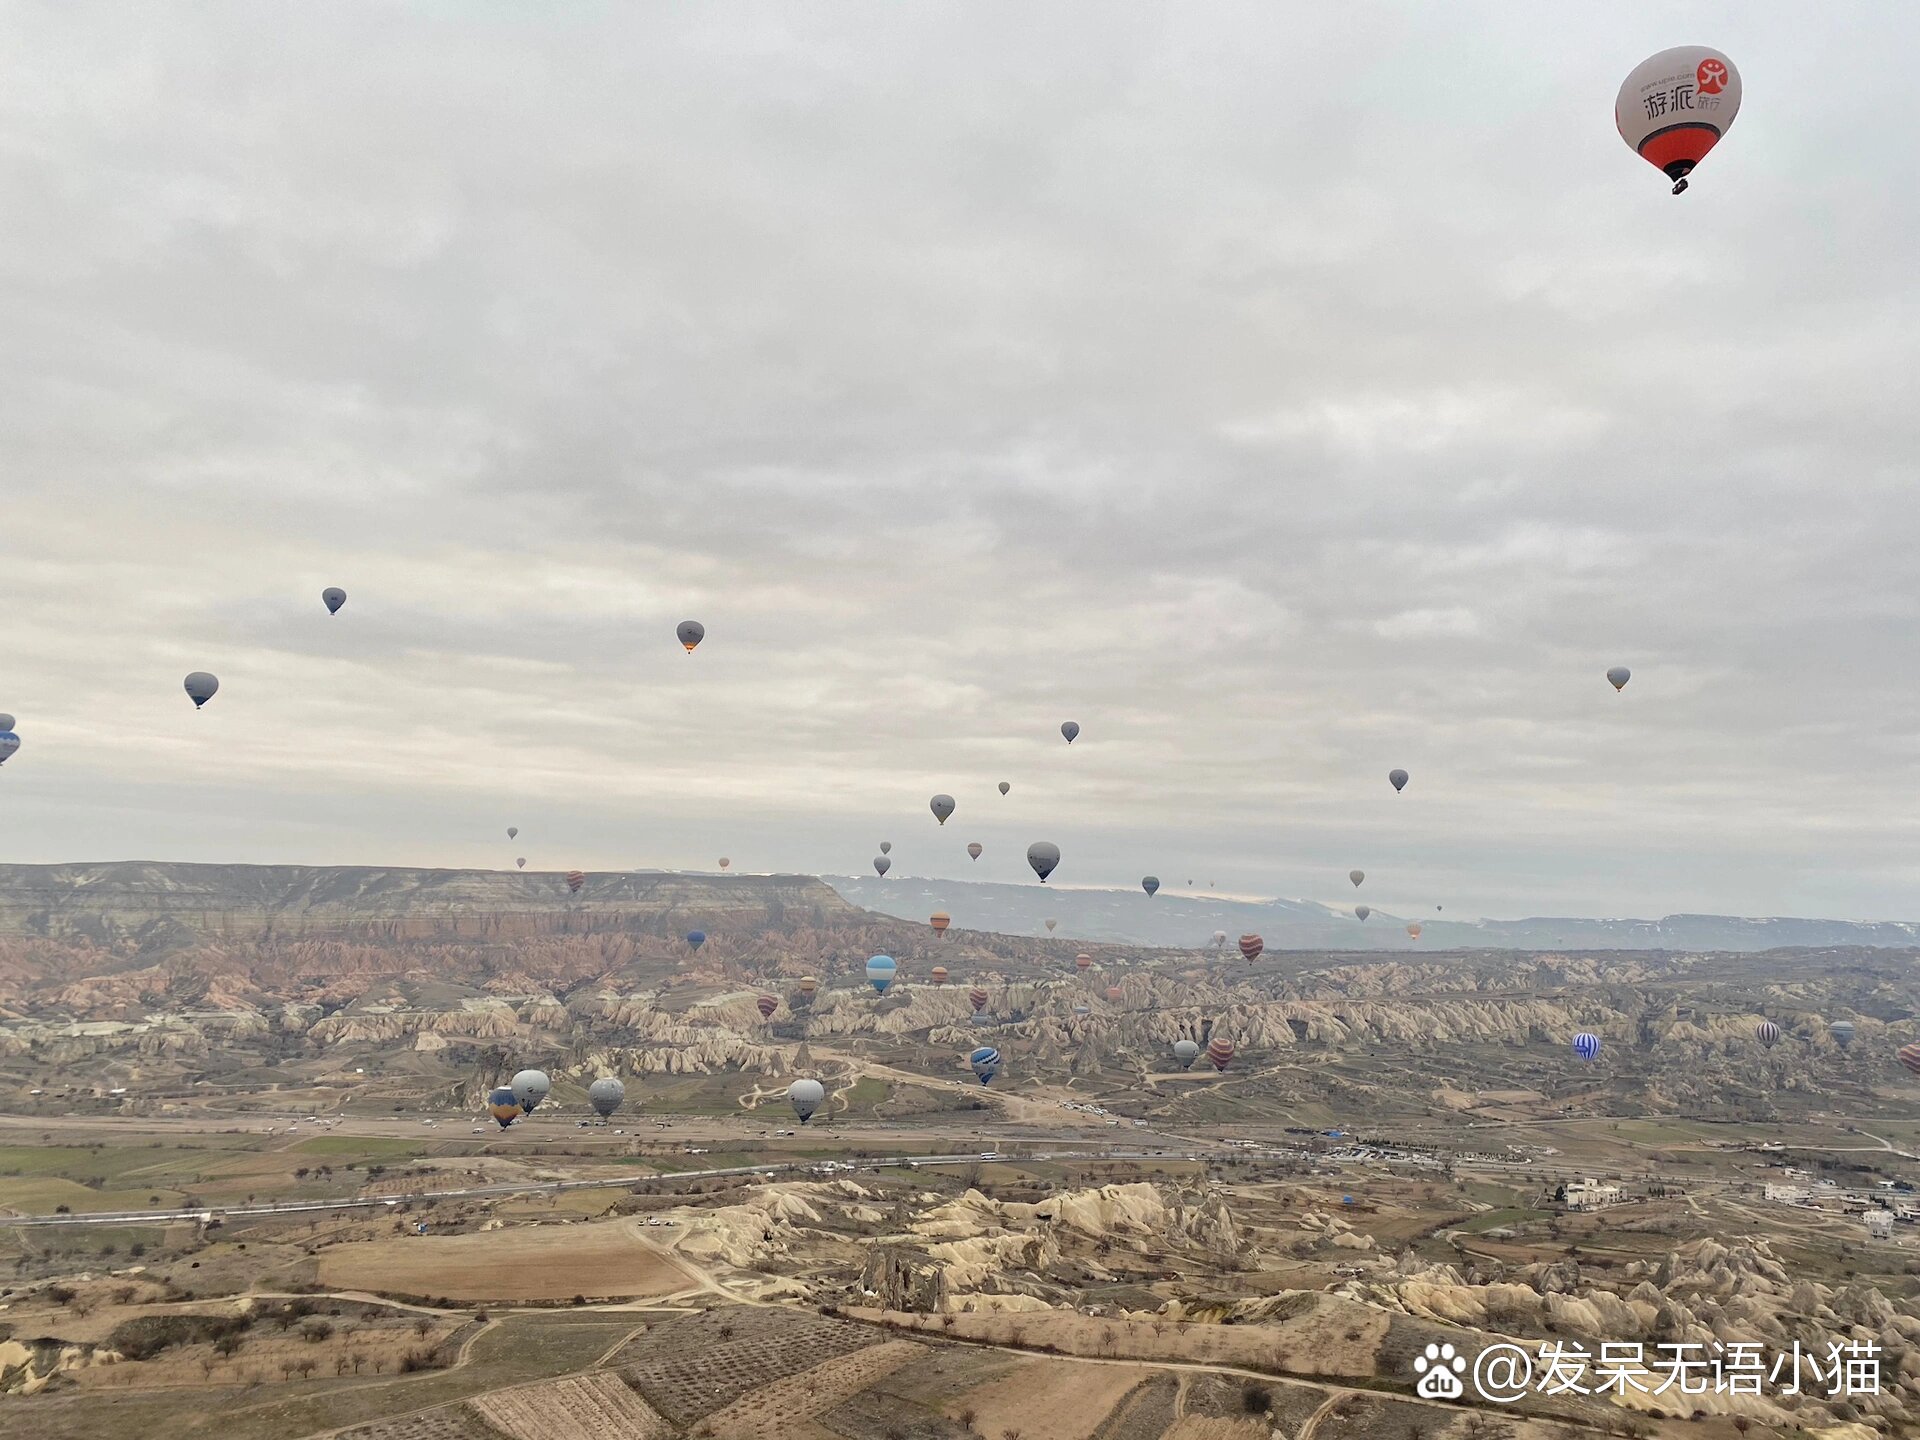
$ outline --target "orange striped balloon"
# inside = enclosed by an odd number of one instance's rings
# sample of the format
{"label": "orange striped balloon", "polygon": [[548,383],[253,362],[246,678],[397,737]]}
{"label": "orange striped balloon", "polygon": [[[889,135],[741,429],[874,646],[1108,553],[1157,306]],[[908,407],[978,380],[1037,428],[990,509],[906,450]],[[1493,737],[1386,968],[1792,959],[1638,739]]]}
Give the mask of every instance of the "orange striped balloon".
{"label": "orange striped balloon", "polygon": [[1912,1043],[1900,1048],[1898,1052],[1898,1058],[1901,1064],[1914,1073],[1920,1074],[1920,1043]]}
{"label": "orange striped balloon", "polygon": [[1239,948],[1244,958],[1250,963],[1256,960],[1263,953],[1264,945],[1262,937],[1257,934],[1243,934],[1238,941]]}

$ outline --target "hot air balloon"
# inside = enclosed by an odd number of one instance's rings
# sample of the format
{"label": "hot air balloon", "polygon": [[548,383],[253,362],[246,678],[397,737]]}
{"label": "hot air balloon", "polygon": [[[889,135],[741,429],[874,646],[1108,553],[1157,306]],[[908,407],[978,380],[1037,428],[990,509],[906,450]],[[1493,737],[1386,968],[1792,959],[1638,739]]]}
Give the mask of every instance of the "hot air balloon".
{"label": "hot air balloon", "polygon": [[1213,935],[1213,944],[1216,950],[1223,947],[1228,937],[1225,931],[1221,930],[1216,930]]}
{"label": "hot air balloon", "polygon": [[1206,1055],[1217,1071],[1224,1072],[1230,1063],[1235,1053],[1235,1046],[1232,1040],[1224,1036],[1215,1034],[1206,1048]]}
{"label": "hot air balloon", "polygon": [[942,826],[955,810],[955,803],[951,795],[937,794],[930,799],[930,810]]}
{"label": "hot air balloon", "polygon": [[894,959],[885,955],[875,955],[868,960],[866,967],[866,976],[869,983],[878,994],[884,994],[893,982],[898,968]]}
{"label": "hot air balloon", "polygon": [[1160,887],[1160,882],[1157,876],[1147,875],[1142,878],[1141,887],[1150,898],[1155,894]]}
{"label": "hot air balloon", "polygon": [[1617,692],[1622,690],[1631,677],[1631,671],[1626,666],[1616,666],[1609,669],[1606,673],[1606,678],[1613,686]]}
{"label": "hot air balloon", "polygon": [[1084,1001],[1074,1003],[1072,1007],[1072,1014],[1078,1019],[1085,1019],[1091,1016],[1092,1010],[1090,1004]]}
{"label": "hot air balloon", "polygon": [[1911,1043],[1900,1048],[1897,1053],[1898,1060],[1904,1067],[1916,1074],[1920,1074],[1920,1043]]}
{"label": "hot air balloon", "polygon": [[998,783],[998,791],[1004,796],[1008,794],[1010,790],[1010,783],[1006,781],[1002,781]]}
{"label": "hot air balloon", "polygon": [[1048,918],[1043,921],[1044,926],[1048,933],[1053,933],[1057,925],[1057,919],[1052,918]]}
{"label": "hot air balloon", "polygon": [[524,1069],[513,1076],[510,1085],[516,1099],[523,1111],[531,1115],[545,1099],[551,1090],[551,1080],[545,1072],[537,1069]]}
{"label": "hot air balloon", "polygon": [[515,862],[517,868],[524,869],[526,862],[525,857],[517,857]]}
{"label": "hot air balloon", "polygon": [[1782,1033],[1778,1024],[1770,1020],[1763,1019],[1756,1027],[1755,1037],[1763,1047],[1770,1050],[1780,1039]]}
{"label": "hot air balloon", "polygon": [[803,1078],[792,1083],[787,1093],[787,1097],[794,1112],[801,1124],[806,1124],[825,1100],[824,1087],[816,1080]]}
{"label": "hot air balloon", "polygon": [[1389,780],[1396,792],[1403,791],[1409,779],[1408,773],[1402,769],[1393,769],[1389,775]]}
{"label": "hot air balloon", "polygon": [[990,1000],[988,992],[984,988],[974,987],[969,990],[968,998],[973,1010],[977,1013],[984,1012]]}
{"label": "hot air balloon", "polygon": [[346,592],[338,587],[328,587],[321,592],[323,603],[330,614],[337,614],[346,602]]}
{"label": "hot air balloon", "polygon": [[756,1008],[763,1020],[770,1020],[778,1008],[779,1002],[775,996],[762,994],[756,998]]}
{"label": "hot air balloon", "polygon": [[997,1073],[1000,1063],[1000,1053],[993,1047],[984,1045],[975,1049],[969,1056],[969,1063],[973,1072],[980,1080],[983,1085],[989,1084]]}
{"label": "hot air balloon", "polygon": [[1060,732],[1070,745],[1077,737],[1081,728],[1077,722],[1069,720],[1060,725]]}
{"label": "hot air balloon", "polygon": [[879,847],[882,855],[890,854],[892,846],[890,841],[881,841]]}
{"label": "hot air balloon", "polygon": [[1422,931],[1422,926],[1417,922],[1407,924],[1406,932],[1412,939],[1416,941],[1420,938]]}
{"label": "hot air balloon", "polygon": [[1200,1054],[1200,1046],[1194,1039],[1182,1038],[1173,1043],[1173,1054],[1183,1069],[1189,1069]]}
{"label": "hot air balloon", "polygon": [[0,730],[11,732],[16,730],[15,717],[10,714],[0,713]]}
{"label": "hot air balloon", "polygon": [[698,930],[693,930],[688,932],[685,938],[688,945],[695,953],[704,944],[707,938],[705,932]]}
{"label": "hot air balloon", "polygon": [[676,629],[677,638],[690,656],[705,634],[704,626],[699,621],[687,620],[679,623]]}
{"label": "hot air balloon", "polygon": [[1664,50],[1637,65],[1623,83],[1616,100],[1616,126],[1625,143],[1672,179],[1675,196],[1687,190],[1689,174],[1732,125],[1739,109],[1742,89],[1739,73],[1728,56],[1707,47],[1687,46]]}
{"label": "hot air balloon", "polygon": [[1082,953],[1077,955],[1074,962],[1077,970],[1084,975],[1092,967],[1092,957],[1088,954]]}
{"label": "hot air balloon", "polygon": [[565,880],[571,893],[578,894],[585,884],[586,875],[578,870],[568,871]]}
{"label": "hot air balloon", "polygon": [[0,729],[0,764],[4,764],[5,761],[18,751],[21,742],[17,734],[8,729]]}
{"label": "hot air balloon", "polygon": [[932,914],[929,918],[929,925],[942,937],[951,924],[951,918],[944,910]]}
{"label": "hot air balloon", "polygon": [[519,832],[517,826],[509,826],[506,831],[507,835],[510,840],[516,838]]}
{"label": "hot air balloon", "polygon": [[1111,1003],[1120,1003],[1124,993],[1122,987],[1116,984],[1108,986],[1105,991],[1106,997]]}
{"label": "hot air balloon", "polygon": [[1589,1032],[1580,1032],[1573,1038],[1572,1047],[1576,1055],[1583,1060],[1588,1061],[1595,1059],[1600,1051],[1601,1043],[1598,1036]]}
{"label": "hot air balloon", "polygon": [[1238,942],[1239,949],[1245,959],[1250,963],[1258,959],[1264,948],[1263,938],[1257,934],[1248,933],[1241,936]]}
{"label": "hot air balloon", "polygon": [[1854,1022],[1843,1020],[1831,1023],[1829,1030],[1832,1037],[1843,1050],[1849,1047],[1855,1038],[1856,1030]]}
{"label": "hot air balloon", "polygon": [[209,672],[195,671],[185,676],[184,687],[197,710],[212,698],[219,688],[219,680]]}
{"label": "hot air balloon", "polygon": [[512,1089],[504,1086],[493,1089],[488,1095],[488,1111],[503,1130],[510,1125],[523,1113]]}
{"label": "hot air balloon", "polygon": [[966,848],[971,859],[977,862],[978,859],[983,852],[983,846],[978,842],[970,842]]}
{"label": "hot air balloon", "polygon": [[801,978],[798,983],[797,988],[801,995],[810,999],[817,992],[818,982],[815,977],[808,975]]}
{"label": "hot air balloon", "polygon": [[1361,885],[1365,878],[1365,871],[1356,869],[1349,872],[1349,878],[1351,882],[1356,888]]}
{"label": "hot air balloon", "polygon": [[718,866],[723,871],[730,869],[730,858],[724,856],[718,858]]}
{"label": "hot air balloon", "polygon": [[1354,912],[1358,919],[1363,923],[1367,920],[1371,912],[1370,906],[1363,903],[1356,906]]}
{"label": "hot air balloon", "polygon": [[949,977],[949,970],[943,965],[935,965],[930,972],[930,979],[935,986],[942,986],[946,984]]}
{"label": "hot air balloon", "polygon": [[[1030,844],[1027,850],[1027,860],[1039,880],[1044,884],[1057,867],[1060,860],[1059,847],[1051,842],[1041,841]],[[1051,932],[1056,922],[1050,919],[1046,923],[1047,929]]]}
{"label": "hot air balloon", "polygon": [[624,1101],[624,1084],[617,1078],[608,1076],[596,1079],[588,1088],[587,1097],[591,1108],[603,1119],[610,1118]]}
{"label": "hot air balloon", "polygon": [[890,858],[884,855],[874,857],[873,866],[878,876],[883,877],[887,874],[891,867]]}

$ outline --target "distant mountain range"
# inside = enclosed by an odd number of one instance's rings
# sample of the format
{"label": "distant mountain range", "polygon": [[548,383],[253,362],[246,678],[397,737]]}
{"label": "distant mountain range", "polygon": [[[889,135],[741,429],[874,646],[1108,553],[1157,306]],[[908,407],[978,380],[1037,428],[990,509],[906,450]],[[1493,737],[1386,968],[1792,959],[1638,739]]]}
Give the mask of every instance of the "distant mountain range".
{"label": "distant mountain range", "polygon": [[[1360,951],[1473,948],[1711,951],[1757,951],[1785,947],[1910,947],[1920,942],[1920,923],[1748,917],[1672,914],[1657,920],[1543,917],[1455,922],[1438,915],[1407,916],[1376,909],[1363,924],[1351,912],[1304,901],[1239,902],[1162,892],[1151,899],[1139,890],[1099,890],[901,878],[823,876],[851,904],[900,918],[925,919],[936,909],[950,913],[955,928],[1018,934],[1042,933],[1046,918],[1058,920],[1056,935],[1092,941],[1186,948],[1210,946],[1215,931],[1225,931],[1231,946],[1242,933],[1258,933],[1269,949],[1340,949]],[[1416,919],[1423,933],[1417,942],[1405,930]]]}

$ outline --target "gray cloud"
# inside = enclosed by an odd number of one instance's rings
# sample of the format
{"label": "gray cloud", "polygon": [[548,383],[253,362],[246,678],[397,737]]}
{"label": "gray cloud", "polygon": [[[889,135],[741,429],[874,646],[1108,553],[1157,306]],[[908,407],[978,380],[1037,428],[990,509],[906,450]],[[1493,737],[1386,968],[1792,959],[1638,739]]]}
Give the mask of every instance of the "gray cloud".
{"label": "gray cloud", "polygon": [[[0,20],[0,297],[5,300],[0,695],[26,742],[0,778],[4,858],[155,857],[612,867],[639,864],[858,871],[884,834],[908,872],[1020,879],[1028,840],[1058,840],[1068,884],[1162,878],[1341,902],[1354,864],[1380,906],[1460,915],[1714,910],[1912,917],[1917,494],[1912,483],[1916,95],[1904,69],[1920,22],[1884,11],[1869,26],[1780,4],[1558,13],[1406,6],[569,7],[13,7]],[[1696,38],[1725,47],[1747,80],[1740,123],[1680,200],[1611,133],[1613,89],[1641,55]],[[195,715],[179,677],[204,666],[224,689]],[[687,615],[710,629],[691,661],[671,640]],[[962,807],[944,831],[924,811],[936,789]],[[337,582],[351,600],[329,621],[317,592]]]}

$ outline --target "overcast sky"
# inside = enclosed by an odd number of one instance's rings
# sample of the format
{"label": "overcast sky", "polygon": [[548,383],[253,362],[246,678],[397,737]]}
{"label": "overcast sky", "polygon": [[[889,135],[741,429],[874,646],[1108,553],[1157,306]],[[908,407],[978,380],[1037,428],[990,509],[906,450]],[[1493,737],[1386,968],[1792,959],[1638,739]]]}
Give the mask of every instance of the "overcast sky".
{"label": "overcast sky", "polygon": [[[902,873],[1018,879],[1028,840],[1059,842],[1065,883],[1135,883],[1350,902],[1354,865],[1381,907],[1492,915],[1722,912],[1920,919],[1916,239],[1919,12],[1778,4],[530,5],[10,5],[0,12],[0,710],[15,713],[24,748],[0,773],[0,860],[163,859],[541,867],[863,871],[885,837]],[[1614,133],[1614,92],[1645,54],[1682,42],[1718,45],[1743,71],[1743,113],[1682,198]],[[196,714],[180,680],[202,667],[223,689]],[[690,659],[672,633],[691,616],[709,636]],[[936,790],[960,804],[943,830],[926,810]]]}

